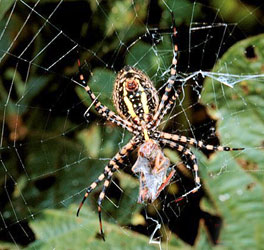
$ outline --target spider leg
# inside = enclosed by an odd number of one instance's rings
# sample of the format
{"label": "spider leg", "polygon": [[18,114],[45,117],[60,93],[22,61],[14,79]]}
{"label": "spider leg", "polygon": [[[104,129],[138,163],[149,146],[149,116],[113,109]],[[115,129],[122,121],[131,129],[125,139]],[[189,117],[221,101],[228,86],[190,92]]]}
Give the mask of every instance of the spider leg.
{"label": "spider leg", "polygon": [[160,114],[158,118],[155,122],[155,126],[151,129],[154,130],[159,126],[161,121],[162,121],[164,117],[175,103],[175,102],[179,95],[174,94],[163,109]]}
{"label": "spider leg", "polygon": [[[81,67],[80,62],[78,59],[79,73],[80,71],[79,77],[80,81],[80,85],[82,85],[87,93],[90,97],[92,101],[92,105],[94,105],[95,109],[100,115],[104,117],[109,121],[128,130],[128,131],[137,135],[141,132],[139,132],[139,127],[136,125],[128,121],[123,119],[118,115],[112,111],[106,106],[101,103],[96,96],[92,91],[90,87],[88,86],[87,81],[81,71]],[[88,110],[91,108],[88,108],[84,114],[85,118],[88,116]]]}
{"label": "spider leg", "polygon": [[160,142],[165,145],[171,147],[169,148],[175,149],[180,152],[183,153],[186,158],[189,159],[192,164],[191,166],[190,166],[194,174],[194,177],[195,187],[181,196],[174,201],[177,202],[183,199],[190,194],[197,192],[201,185],[200,179],[198,175],[198,165],[196,156],[194,155],[190,149],[175,142],[164,139],[160,139]]}
{"label": "spider leg", "polygon": [[176,134],[172,134],[164,132],[159,132],[159,134],[160,138],[170,140],[176,142],[178,142],[195,146],[199,148],[204,149],[216,151],[234,151],[243,150],[246,148],[233,148],[225,146],[216,146],[208,144],[205,144],[203,141],[192,138],[187,137],[178,135]]}
{"label": "spider leg", "polygon": [[111,172],[109,172],[108,176],[103,185],[103,188],[100,194],[97,202],[98,206],[98,212],[99,220],[100,232],[103,239],[105,242],[105,239],[102,224],[101,207],[102,201],[104,200],[106,191],[110,183],[113,173],[119,168],[118,165],[115,165]]}
{"label": "spider leg", "polygon": [[[164,93],[161,99],[158,109],[153,118],[153,120],[150,125],[155,125],[156,128],[162,119],[166,114],[171,107],[172,105],[179,96],[181,92],[181,82],[179,81],[179,77],[177,77],[176,73],[178,53],[177,38],[177,33],[174,15],[173,16],[173,12],[171,12],[173,27],[172,42],[173,40],[173,57],[171,66],[170,71],[170,76],[167,82],[166,88]],[[167,102],[171,94],[171,92],[173,88],[177,83],[178,85],[172,96],[172,100],[169,100],[169,102]]]}
{"label": "spider leg", "polygon": [[[98,212],[99,220],[100,232],[103,239],[105,242],[105,239],[102,224],[101,206],[103,199],[104,201],[106,191],[109,185],[113,175],[113,173],[119,169],[119,166],[114,162],[116,161],[112,160],[109,162],[112,163],[113,167],[108,173],[108,175],[103,185],[103,188],[100,194],[97,202],[98,206]],[[133,142],[131,142],[126,145],[126,147],[125,145],[119,153],[118,152],[114,158],[118,163],[122,164],[123,162],[123,158],[121,158],[121,156],[126,157],[128,154],[130,150],[131,152],[134,148],[136,144],[133,144]]]}
{"label": "spider leg", "polygon": [[99,176],[87,189],[82,201],[81,202],[77,211],[77,216],[79,216],[80,211],[84,203],[88,196],[97,186],[100,182],[104,180],[107,175],[108,177],[108,175],[111,170],[111,169],[113,166],[109,163],[105,168],[103,173],[99,175]]}
{"label": "spider leg", "polygon": [[159,188],[157,192],[156,197],[158,197],[160,193],[170,182],[170,181],[174,175],[176,171],[175,169],[172,169],[168,176],[167,177],[163,182]]}
{"label": "spider leg", "polygon": [[79,216],[80,211],[85,201],[90,193],[96,188],[98,184],[106,178],[105,183],[104,181],[103,189],[99,196],[98,203],[98,210],[100,229],[102,237],[104,240],[103,228],[102,230],[101,209],[101,204],[105,196],[105,192],[110,183],[110,181],[114,172],[120,168],[117,164],[123,164],[124,158],[127,157],[128,153],[134,150],[138,144],[140,140],[136,140],[136,137],[133,137],[110,161],[105,168],[103,173],[89,186],[83,198],[82,202],[81,202],[77,211],[77,216]]}

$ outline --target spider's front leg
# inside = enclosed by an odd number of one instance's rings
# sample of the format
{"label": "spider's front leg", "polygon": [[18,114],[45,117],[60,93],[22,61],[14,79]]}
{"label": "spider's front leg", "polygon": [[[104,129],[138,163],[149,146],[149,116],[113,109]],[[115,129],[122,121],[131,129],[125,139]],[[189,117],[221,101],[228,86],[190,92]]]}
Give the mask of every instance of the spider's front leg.
{"label": "spider's front leg", "polygon": [[89,186],[77,211],[77,216],[79,216],[80,211],[85,201],[90,193],[96,188],[98,184],[106,178],[106,179],[103,185],[103,188],[99,196],[98,201],[98,211],[100,230],[103,240],[105,240],[103,231],[102,227],[101,210],[101,206],[102,202],[105,197],[105,193],[109,185],[114,172],[118,170],[119,169],[119,165],[118,164],[122,165],[124,160],[128,155],[131,152],[135,149],[139,142],[136,138],[137,137],[133,137],[130,141],[130,142],[125,145],[110,161],[104,169],[104,172]]}
{"label": "spider's front leg", "polygon": [[[81,71],[81,67],[80,62],[78,59],[79,73],[79,80],[80,85],[84,87],[85,90],[90,97],[92,101],[92,105],[94,105],[95,109],[100,115],[104,117],[109,121],[128,130],[130,132],[136,135],[139,135],[138,126],[137,126],[126,120],[121,118],[121,117],[114,112],[110,110],[107,106],[103,105],[97,98],[87,83],[87,81]],[[89,107],[84,114],[85,118],[86,117],[89,109]]]}
{"label": "spider's front leg", "polygon": [[185,147],[187,146],[182,146],[182,145],[175,142],[160,138],[162,139],[159,140],[161,144],[164,144],[164,146],[167,146],[180,152],[184,154],[184,155],[192,164],[190,167],[194,173],[194,177],[195,187],[191,190],[182,195],[174,201],[177,202],[183,199],[189,195],[189,194],[197,192],[201,185],[200,179],[198,175],[198,165],[196,157],[189,148]]}
{"label": "spider's front leg", "polygon": [[[152,122],[151,120],[150,126],[154,124],[154,129],[158,126],[163,118],[167,113],[176,100],[179,96],[181,92],[182,81],[181,83],[180,79],[181,78],[177,76],[177,72],[176,67],[177,69],[178,56],[177,35],[175,20],[173,12],[171,12],[172,20],[173,28],[172,26],[173,31],[172,35],[173,49],[173,56],[172,63],[170,69],[170,76],[166,84],[166,87],[157,111],[154,116]],[[171,95],[172,90],[175,91]]]}

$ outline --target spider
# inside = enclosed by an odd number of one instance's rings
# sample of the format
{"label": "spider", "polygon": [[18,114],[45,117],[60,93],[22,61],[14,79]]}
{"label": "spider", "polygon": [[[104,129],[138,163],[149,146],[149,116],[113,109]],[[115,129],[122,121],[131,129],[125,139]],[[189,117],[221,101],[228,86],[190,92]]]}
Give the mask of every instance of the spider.
{"label": "spider", "polygon": [[[173,55],[170,71],[170,76],[167,81],[165,90],[160,102],[157,91],[148,76],[141,71],[131,66],[126,66],[118,72],[114,85],[113,96],[114,105],[118,114],[115,113],[100,102],[87,84],[87,80],[81,72],[81,68],[80,61],[78,61],[79,69],[79,79],[78,83],[82,85],[90,97],[94,106],[96,111],[107,120],[127,130],[133,134],[132,138],[110,161],[105,167],[103,173],[88,187],[77,212],[77,217],[88,195],[96,188],[98,184],[104,180],[103,187],[98,199],[98,213],[101,237],[105,240],[102,226],[101,211],[101,204],[105,197],[106,191],[111,181],[113,174],[122,166],[124,161],[132,151],[138,149],[138,158],[131,170],[135,173],[139,173],[140,179],[140,189],[138,203],[153,202],[159,195],[159,194],[170,182],[175,173],[175,169],[170,167],[170,161],[163,153],[161,147],[168,147],[176,150],[184,156],[187,161],[192,163],[188,167],[193,171],[195,187],[191,190],[180,196],[175,202],[181,200],[188,195],[196,192],[202,186],[198,174],[198,165],[196,157],[188,146],[189,145],[208,150],[221,151],[242,150],[245,148],[233,148],[220,146],[208,145],[201,141],[176,134],[171,134],[158,130],[158,126],[164,117],[172,107],[181,93],[183,81],[177,74],[176,65],[177,67],[178,47],[176,42],[177,34],[175,20],[172,12],[172,31]],[[86,116],[87,112],[83,115]]]}

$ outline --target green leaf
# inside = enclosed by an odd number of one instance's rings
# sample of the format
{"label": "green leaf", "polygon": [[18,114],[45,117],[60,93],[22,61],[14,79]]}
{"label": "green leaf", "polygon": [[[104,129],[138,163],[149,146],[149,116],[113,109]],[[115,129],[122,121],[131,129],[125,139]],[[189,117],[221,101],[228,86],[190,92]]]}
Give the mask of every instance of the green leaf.
{"label": "green leaf", "polygon": [[101,144],[101,141],[100,128],[98,125],[94,124],[88,129],[83,130],[79,133],[78,134],[77,138],[81,141],[82,141],[87,151],[87,153],[90,157],[94,158],[98,158]]}
{"label": "green leaf", "polygon": [[79,132],[77,136],[78,140],[83,143],[87,155],[92,158],[108,157],[110,158],[114,156],[118,152],[119,148],[117,145],[122,146],[129,142],[130,137],[131,139],[131,134],[127,132],[116,126],[109,126],[105,125],[104,127],[97,124],[93,124],[87,129],[85,129]]}
{"label": "green leaf", "polygon": [[[113,84],[115,79],[115,75],[112,71],[104,69],[98,68],[94,69],[94,70],[92,75],[88,82],[88,84],[94,93],[103,104],[107,106],[112,110],[113,110],[112,93]],[[76,90],[77,94],[81,97],[80,98],[84,100],[85,105],[89,107],[90,106],[92,102],[90,98],[84,89],[77,87]]]}
{"label": "green leaf", "polygon": [[157,66],[158,62],[155,60],[160,60],[156,56],[152,46],[147,44],[143,42],[139,42],[131,48],[130,52],[126,58],[126,64],[128,65],[135,66],[141,70],[145,71],[143,72],[147,72],[149,71],[151,67],[157,68]]}
{"label": "green leaf", "polygon": [[[218,120],[217,125],[219,136],[222,144],[229,144],[232,142],[232,147],[246,147],[246,150],[242,153],[243,157],[238,161],[243,169],[250,171],[247,173],[258,179],[263,185],[264,181],[264,176],[258,173],[264,168],[263,159],[263,149],[264,113],[264,87],[262,77],[256,77],[251,80],[243,75],[255,75],[262,74],[264,59],[264,34],[249,38],[239,42],[230,48],[214,67],[213,71],[225,75],[227,81],[233,81],[233,74],[240,76],[239,82],[232,89],[212,79],[207,78],[205,81],[201,101],[208,107],[208,111],[211,116]],[[253,49],[253,57],[247,58],[245,51]]]}
{"label": "green leaf", "polygon": [[219,12],[224,21],[229,22],[237,23],[238,26],[242,28],[242,30],[249,30],[256,25],[258,18],[261,18],[262,14],[262,13],[257,10],[255,6],[250,5],[250,1],[246,4],[247,3],[243,4],[238,0],[234,0],[224,1],[212,0],[211,3],[214,8],[219,9]]}
{"label": "green leaf", "polygon": [[84,208],[82,211],[81,217],[77,218],[76,215],[76,207],[72,206],[69,210],[46,210],[39,216],[35,220],[30,223],[30,225],[35,233],[37,240],[25,249],[116,249],[157,249],[156,245],[149,244],[149,238],[147,237],[123,228],[115,224],[111,224],[106,222],[103,223],[106,239],[105,243],[98,235],[99,225],[97,213]]}
{"label": "green leaf", "polygon": [[[14,87],[16,91],[17,99],[18,100],[13,100],[14,104],[16,101],[18,105],[21,105],[20,110],[20,114],[23,114],[28,109],[25,107],[29,106],[34,97],[35,97],[40,94],[51,78],[51,77],[44,76],[36,77],[31,77],[29,81],[25,82],[23,80],[21,76],[18,71],[17,71],[13,68],[8,68],[10,69],[6,70],[5,75],[4,74],[5,79],[9,81],[11,86],[11,82],[14,81]],[[1,85],[0,88],[4,90],[3,91],[2,95],[6,97],[7,99],[7,93],[3,88]],[[13,79],[14,75],[16,77]]]}
{"label": "green leaf", "polygon": [[110,36],[111,35],[115,32],[125,30],[127,34],[128,33],[130,32],[130,28],[136,25],[135,12],[135,10],[137,14],[137,18],[140,20],[144,20],[145,17],[147,13],[146,9],[148,2],[148,1],[141,0],[137,1],[133,4],[132,5],[130,0],[124,0],[122,1],[113,1],[113,6],[112,4],[109,14],[108,12],[108,16],[106,24],[106,34]]}
{"label": "green leaf", "polygon": [[225,82],[232,82],[234,78],[233,74],[240,76],[237,80],[241,80],[232,89],[213,79],[209,78],[205,80],[201,101],[207,107],[209,114],[217,120],[217,133],[220,139],[221,144],[236,147],[245,147],[244,151],[222,152],[215,153],[210,159],[206,159],[201,153],[196,153],[200,163],[200,170],[205,188],[209,194],[213,204],[216,210],[224,220],[223,227],[220,237],[220,242],[229,249],[260,249],[264,244],[263,230],[264,228],[264,203],[263,199],[264,195],[264,177],[262,173],[264,168],[263,155],[264,107],[264,91],[263,82],[260,76],[250,80],[244,75],[258,75],[263,71],[264,55],[264,34],[246,39],[237,43],[228,50],[214,67],[213,72],[225,77]]}
{"label": "green leaf", "polygon": [[1,0],[0,3],[0,20],[2,20],[2,19],[7,11],[8,11],[11,6],[15,1],[16,0]]}
{"label": "green leaf", "polygon": [[[164,51],[165,49],[165,45],[161,46],[154,47],[149,44],[147,44],[143,42],[138,42],[130,49],[130,53],[126,55],[126,64],[129,65],[134,66],[146,73],[150,77],[151,77],[156,73],[157,73],[158,69],[162,68],[162,69],[167,67],[170,66],[165,63],[169,61],[164,60],[161,53],[163,49]],[[158,55],[160,51],[160,56],[156,56]]]}
{"label": "green leaf", "polygon": [[227,249],[234,249],[233,246],[239,247],[241,249],[260,249],[256,246],[263,244],[263,237],[256,238],[257,234],[260,236],[264,226],[264,215],[263,210],[264,206],[263,199],[263,187],[258,183],[246,172],[242,169],[236,161],[237,159],[228,152],[220,152],[216,154],[209,160],[205,158],[202,154],[197,152],[196,154],[199,160],[200,171],[204,187],[207,191],[218,215],[220,215],[224,221],[222,230],[220,236],[219,243],[227,247]]}
{"label": "green leaf", "polygon": [[163,9],[161,21],[162,19],[162,21],[161,25],[167,28],[169,27],[166,27],[168,23],[171,23],[171,14],[169,10],[169,9],[174,13],[175,17],[175,21],[177,26],[181,23],[184,23],[188,25],[190,24],[191,20],[195,20],[198,17],[202,18],[201,17],[202,13],[201,8],[202,10],[201,5],[197,4],[196,4],[194,9],[193,7],[193,3],[189,3],[191,2],[187,0],[176,0],[178,1],[172,0],[167,0],[165,5],[162,0],[159,0],[159,6]]}
{"label": "green leaf", "polygon": [[213,246],[213,243],[212,243],[208,233],[207,232],[208,229],[206,227],[203,220],[201,220],[199,225],[199,229],[197,237],[195,241],[195,249],[200,250],[213,250],[211,249],[218,250],[226,250],[226,248],[222,246]]}
{"label": "green leaf", "polygon": [[3,250],[17,250],[18,249],[18,245],[16,244],[9,243],[5,242],[1,242],[0,240],[0,249]]}

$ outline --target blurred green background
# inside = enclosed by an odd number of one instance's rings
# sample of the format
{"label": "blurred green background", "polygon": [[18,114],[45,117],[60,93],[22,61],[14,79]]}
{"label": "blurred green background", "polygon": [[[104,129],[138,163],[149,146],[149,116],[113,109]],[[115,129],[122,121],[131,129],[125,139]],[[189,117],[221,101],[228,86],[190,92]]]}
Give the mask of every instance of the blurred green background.
{"label": "blurred green background", "polygon": [[[139,249],[157,249],[158,244],[148,244],[159,220],[162,227],[153,237],[162,240],[162,249],[263,249],[264,241],[263,163],[264,127],[263,78],[264,44],[263,27],[264,7],[261,2],[232,0],[228,1],[209,0],[205,1],[172,0],[160,1],[127,0],[101,1],[48,0],[38,1],[13,1],[1,0],[0,5],[0,121],[1,125],[0,158],[0,249]],[[180,105],[176,107],[160,128],[169,132],[192,136],[210,143],[247,148],[241,152],[228,152],[212,153],[193,149],[199,161],[202,190],[177,205],[173,200],[194,186],[192,176],[181,164],[174,183],[169,186],[154,204],[146,206],[137,204],[139,180],[130,171],[137,154],[133,153],[121,172],[116,174],[103,205],[103,225],[106,236],[106,243],[100,237],[96,203],[100,190],[100,186],[90,195],[81,212],[80,217],[76,219],[76,211],[86,188],[101,172],[111,157],[131,138],[130,134],[100,118],[92,108],[86,121],[83,114],[91,103],[83,88],[75,84],[78,74],[77,59],[81,61],[90,86],[103,103],[114,109],[111,98],[113,81],[117,72],[125,65],[134,65],[148,74],[162,96],[172,57],[171,20],[169,9],[174,12],[178,35],[178,44],[180,53],[178,70],[182,77],[199,70],[215,72],[226,77],[223,81],[239,81],[232,89],[214,79],[198,76],[186,83]],[[174,164],[182,159],[173,150],[163,149]],[[252,80],[244,75],[257,75]],[[168,31],[159,32],[155,28]]]}

